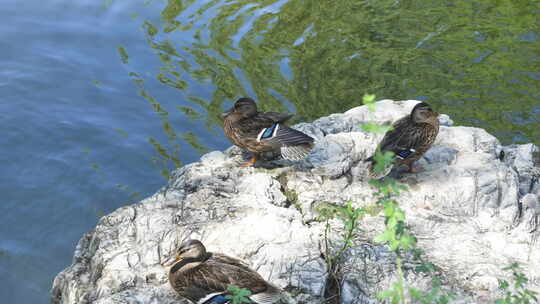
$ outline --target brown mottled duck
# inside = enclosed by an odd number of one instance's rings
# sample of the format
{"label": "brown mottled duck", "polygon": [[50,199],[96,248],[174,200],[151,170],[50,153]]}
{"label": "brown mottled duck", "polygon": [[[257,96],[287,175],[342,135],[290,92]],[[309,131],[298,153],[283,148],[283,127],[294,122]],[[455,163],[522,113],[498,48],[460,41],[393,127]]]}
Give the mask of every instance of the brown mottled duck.
{"label": "brown mottled duck", "polygon": [[[439,126],[438,113],[434,112],[427,103],[422,102],[415,105],[410,114],[398,120],[392,125],[393,129],[387,132],[383,138],[377,149],[378,151],[385,152],[389,151],[394,153],[395,157],[395,167],[405,165],[410,172],[416,172],[421,168],[414,168],[413,162],[419,159],[432,145],[439,131]],[[365,160],[370,162],[370,170],[373,175],[374,155]]]}
{"label": "brown mottled duck", "polygon": [[224,118],[224,133],[236,146],[253,153],[252,159],[244,165],[253,165],[256,161],[259,154],[263,152],[280,151],[283,158],[291,160],[299,160],[305,158],[309,153],[313,145],[314,139],[311,137],[297,130],[288,127],[285,122],[291,118],[294,114],[274,112],[258,112],[256,103],[250,98],[241,98],[237,100],[232,108],[222,114]]}
{"label": "brown mottled duck", "polygon": [[198,240],[189,240],[180,245],[172,257],[161,264],[165,266],[171,266],[169,274],[169,281],[175,291],[181,296],[197,304],[225,304],[231,301],[225,296],[229,295],[227,288],[232,285],[249,290],[252,294],[249,298],[253,304],[287,303],[281,290],[275,286],[267,282],[255,271],[239,260],[222,254],[207,252],[205,246]]}

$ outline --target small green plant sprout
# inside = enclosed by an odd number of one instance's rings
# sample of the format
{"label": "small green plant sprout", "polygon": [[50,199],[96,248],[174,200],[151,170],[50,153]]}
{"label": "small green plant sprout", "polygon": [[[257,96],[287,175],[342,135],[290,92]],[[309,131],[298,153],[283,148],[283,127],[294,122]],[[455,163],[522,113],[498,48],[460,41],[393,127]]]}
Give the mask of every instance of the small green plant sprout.
{"label": "small green plant sprout", "polygon": [[[389,169],[392,165],[394,161],[394,153],[389,151],[382,153],[377,150],[373,157],[375,161],[375,165],[372,169],[375,174],[377,175],[381,174]],[[383,134],[393,129],[392,125],[381,125],[371,122],[361,125],[361,129],[369,133],[378,134]],[[363,104],[367,105],[367,106],[372,116],[375,111],[376,109],[375,100],[375,95],[369,95],[367,94],[363,96]]]}
{"label": "small green plant sprout", "polygon": [[503,268],[503,270],[512,272],[512,276],[513,284],[511,284],[507,281],[502,279],[498,279],[499,285],[499,289],[504,292],[504,298],[495,300],[495,304],[527,304],[538,303],[537,292],[530,290],[525,287],[528,282],[528,278],[522,273],[518,263],[512,263],[510,266]]}
{"label": "small green plant sprout", "polygon": [[[326,222],[324,239],[325,243],[325,255],[327,260],[333,265],[339,263],[345,251],[353,245],[353,242],[360,230],[359,227],[359,222],[366,213],[366,211],[362,208],[357,208],[353,207],[352,202],[350,200],[343,206],[328,204],[321,204],[318,209],[320,217]],[[333,249],[329,235],[332,229],[330,222],[333,219],[337,219],[343,224],[343,230],[340,241],[342,244],[338,248],[335,255],[330,253],[332,247]]]}
{"label": "small green plant sprout", "polygon": [[[336,303],[340,303],[341,297],[342,267],[343,257],[347,249],[352,247],[359,231],[360,231],[359,224],[362,218],[367,213],[366,209],[354,207],[351,201],[342,206],[330,204],[321,204],[318,208],[319,217],[326,222],[324,233],[324,259],[327,265],[328,273],[325,285],[324,297],[326,302],[330,304]],[[342,232],[338,241],[339,245],[332,244],[330,234],[334,233],[330,221],[336,219],[342,224]]]}
{"label": "small green plant sprout", "polygon": [[238,287],[238,286],[231,285],[226,289],[232,294],[225,297],[230,300],[231,300],[231,304],[235,304],[252,303],[250,299],[248,298],[252,293],[248,290],[247,289]]}
{"label": "small green plant sprout", "polygon": [[[384,133],[392,129],[392,126],[381,125],[374,123],[369,123],[363,124],[361,127],[364,131],[377,134]],[[374,113],[376,109],[375,99],[375,95],[374,95],[367,94],[363,96],[363,104],[367,105],[369,112]]]}
{"label": "small green plant sprout", "polygon": [[377,150],[373,157],[375,161],[375,163],[372,169],[375,174],[378,175],[380,174],[387,175],[382,173],[388,171],[393,164],[395,160],[394,156],[394,152],[388,151],[382,152]]}
{"label": "small green plant sprout", "polygon": [[384,208],[384,212],[386,229],[374,239],[375,242],[388,244],[391,250],[399,254],[400,250],[407,251],[415,245],[416,239],[413,235],[408,232],[408,228],[405,223],[405,214],[396,201],[392,199],[383,198],[379,200]]}
{"label": "small green plant sprout", "polygon": [[436,303],[437,304],[446,304],[450,302],[450,300],[454,298],[454,295],[446,292],[442,289],[442,283],[439,278],[435,277],[432,281],[432,285],[431,290],[427,291],[423,291],[415,288],[409,288],[409,292],[411,296],[415,301],[415,303],[428,304]]}
{"label": "small green plant sprout", "polygon": [[376,108],[375,101],[376,95],[374,94],[365,94],[362,99],[363,104],[368,106],[369,111],[371,112],[375,112]]}

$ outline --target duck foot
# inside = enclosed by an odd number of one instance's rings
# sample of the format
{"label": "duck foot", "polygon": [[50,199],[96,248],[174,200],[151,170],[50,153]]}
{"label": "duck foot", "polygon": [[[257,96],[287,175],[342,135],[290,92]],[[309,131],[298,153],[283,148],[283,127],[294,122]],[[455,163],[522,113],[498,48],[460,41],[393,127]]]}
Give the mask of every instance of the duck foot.
{"label": "duck foot", "polygon": [[424,170],[423,166],[418,164],[413,164],[409,165],[409,167],[408,172],[413,173],[417,173],[423,170]]}
{"label": "duck foot", "polygon": [[251,166],[253,166],[257,160],[257,155],[254,153],[249,161],[243,164],[242,166],[246,167]]}
{"label": "duck foot", "polygon": [[242,158],[242,160],[247,161],[251,159],[253,157],[254,153],[253,152],[245,151],[247,150],[242,150],[241,156]]}

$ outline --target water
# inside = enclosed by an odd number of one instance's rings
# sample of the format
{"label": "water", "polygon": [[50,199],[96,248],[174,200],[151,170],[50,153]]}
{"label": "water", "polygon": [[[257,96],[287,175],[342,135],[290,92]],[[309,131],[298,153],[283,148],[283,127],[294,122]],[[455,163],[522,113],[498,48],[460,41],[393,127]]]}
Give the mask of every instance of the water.
{"label": "water", "polygon": [[[147,138],[152,135],[163,141],[161,121],[137,92],[137,88],[129,78],[116,50],[118,45],[125,45],[141,63],[147,63],[150,72],[158,63],[140,31],[139,22],[129,16],[136,12],[159,16],[159,9],[135,4],[130,1],[117,2],[106,9],[100,1],[27,1],[3,0],[0,14],[3,24],[0,28],[0,129],[2,130],[0,160],[2,171],[0,175],[0,192],[3,196],[0,211],[0,291],[3,303],[49,303],[49,293],[54,275],[70,264],[76,242],[86,232],[92,229],[101,214],[108,213],[132,200],[130,196],[133,192],[141,192],[142,197],[150,195],[164,184],[164,180],[151,161],[154,151]],[[174,103],[178,98],[178,93],[147,81],[148,88],[159,92],[155,95]],[[202,133],[207,131],[196,121],[177,121],[176,126]],[[190,148],[182,149],[182,160],[189,163],[198,159],[198,153]],[[225,147],[225,140],[209,138],[205,142],[213,149]],[[123,191],[117,185],[130,187]]]}
{"label": "water", "polygon": [[48,303],[53,276],[69,265],[77,240],[94,226],[101,215],[151,194],[164,184],[163,176],[176,165],[195,161],[203,151],[226,148],[230,143],[221,134],[219,113],[237,97],[248,95],[256,98],[263,109],[296,111],[298,121],[308,120],[359,105],[363,93],[372,93],[381,98],[426,100],[442,113],[448,113],[460,124],[482,127],[499,137],[505,144],[531,142],[540,143],[540,84],[539,1],[452,1],[368,1],[348,0],[328,1],[284,0],[191,1],[71,1],[3,0],[0,12],[0,94],[1,164],[0,191],[4,196],[0,209],[0,293],[5,303]]}
{"label": "water", "polygon": [[185,1],[179,6],[175,0],[159,4],[163,6],[161,22],[150,21],[145,27],[150,47],[154,49],[161,61],[161,82],[172,87],[180,80],[187,82],[178,91],[186,98],[200,98],[199,103],[192,103],[210,126],[220,126],[216,114],[225,105],[241,95],[256,96],[263,109],[294,110],[299,120],[309,120],[358,105],[364,93],[374,93],[380,98],[403,99],[419,99],[431,103],[440,113],[448,113],[460,124],[485,128],[506,143],[540,142],[540,85],[540,52],[539,33],[540,1],[513,2],[509,1],[435,1],[429,2],[406,0],[358,1],[348,0],[311,2],[303,0],[229,1]]}

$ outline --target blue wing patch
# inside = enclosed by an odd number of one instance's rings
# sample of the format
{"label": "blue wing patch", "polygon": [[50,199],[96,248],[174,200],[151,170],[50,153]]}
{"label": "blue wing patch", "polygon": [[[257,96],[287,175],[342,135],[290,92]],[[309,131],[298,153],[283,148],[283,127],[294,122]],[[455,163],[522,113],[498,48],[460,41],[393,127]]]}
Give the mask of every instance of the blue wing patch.
{"label": "blue wing patch", "polygon": [[263,139],[267,139],[272,137],[275,136],[279,128],[279,124],[277,122],[270,127],[262,129],[260,133],[259,133],[257,137],[257,141],[261,141]]}
{"label": "blue wing patch", "polygon": [[214,296],[207,300],[208,301],[203,302],[203,304],[225,304],[229,303],[229,299],[227,299],[225,295],[223,295],[219,294],[219,295]]}
{"label": "blue wing patch", "polygon": [[400,159],[405,159],[415,152],[417,151],[414,149],[404,149],[406,150],[401,150],[395,153],[396,157]]}

